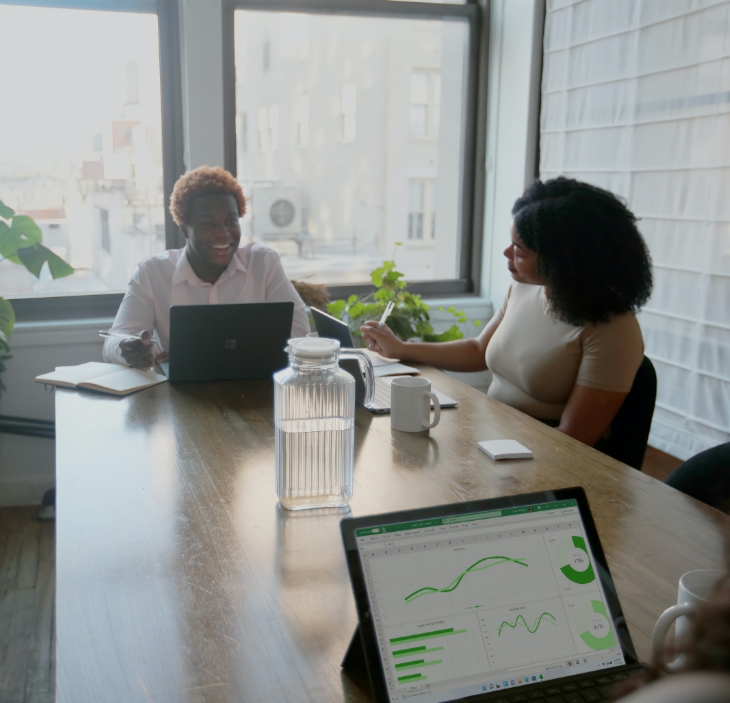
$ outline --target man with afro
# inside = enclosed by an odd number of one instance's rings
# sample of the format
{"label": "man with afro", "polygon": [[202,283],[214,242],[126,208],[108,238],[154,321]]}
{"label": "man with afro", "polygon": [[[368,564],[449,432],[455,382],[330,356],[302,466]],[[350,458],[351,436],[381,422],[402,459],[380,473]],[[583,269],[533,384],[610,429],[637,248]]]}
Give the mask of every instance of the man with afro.
{"label": "man with afro", "polygon": [[[146,368],[169,354],[170,306],[233,303],[294,302],[292,336],[304,336],[310,331],[304,304],[286,275],[276,252],[258,243],[249,243],[239,248],[241,233],[239,221],[246,211],[246,202],[241,187],[232,175],[221,168],[203,166],[185,174],[175,184],[169,209],[186,240],[184,249],[170,250],[144,260],[137,266],[113,324],[112,332],[142,336],[140,340],[105,339],[103,354],[106,361]],[[153,332],[157,340],[156,346],[151,343]]]}

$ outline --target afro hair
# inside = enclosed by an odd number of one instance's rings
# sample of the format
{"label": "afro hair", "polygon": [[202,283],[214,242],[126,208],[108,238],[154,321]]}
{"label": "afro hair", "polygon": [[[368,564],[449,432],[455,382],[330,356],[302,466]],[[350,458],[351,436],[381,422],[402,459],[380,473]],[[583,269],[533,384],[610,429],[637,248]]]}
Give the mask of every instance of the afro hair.
{"label": "afro hair", "polygon": [[214,193],[227,193],[233,195],[237,202],[240,218],[246,213],[246,200],[240,185],[230,173],[219,167],[202,166],[187,173],[180,177],[174,186],[171,198],[170,209],[173,219],[178,226],[190,224],[193,202],[196,197]]}

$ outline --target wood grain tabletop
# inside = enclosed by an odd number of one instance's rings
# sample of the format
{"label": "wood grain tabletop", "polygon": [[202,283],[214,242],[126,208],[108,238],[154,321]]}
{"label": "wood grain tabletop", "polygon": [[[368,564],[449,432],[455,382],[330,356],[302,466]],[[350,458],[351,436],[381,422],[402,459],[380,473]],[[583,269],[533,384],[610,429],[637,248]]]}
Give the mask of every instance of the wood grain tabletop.
{"label": "wood grain tabletop", "polygon": [[[159,385],[124,398],[57,389],[57,700],[61,703],[92,701],[156,702],[363,701],[371,698],[367,686],[342,672],[339,665],[357,622],[339,531],[340,518],[579,485],[586,490],[637,651],[644,660],[650,658],[650,636],[657,616],[676,601],[679,575],[696,568],[722,568],[723,535],[730,527],[730,518],[633,469],[611,459],[434,369],[422,369],[435,388],[459,400],[459,408],[443,411],[440,424],[426,436],[391,431],[389,415],[375,416],[357,406],[354,493],[350,511],[306,511],[291,513],[278,507],[274,482],[273,385],[269,380]],[[534,459],[493,461],[477,449],[478,440],[514,438],[534,451]]]}

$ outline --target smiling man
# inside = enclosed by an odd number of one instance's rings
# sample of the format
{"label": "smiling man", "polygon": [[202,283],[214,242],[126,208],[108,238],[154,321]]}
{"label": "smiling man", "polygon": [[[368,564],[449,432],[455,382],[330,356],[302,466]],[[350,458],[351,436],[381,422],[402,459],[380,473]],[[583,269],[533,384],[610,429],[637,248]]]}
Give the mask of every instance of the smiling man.
{"label": "smiling man", "polygon": [[[257,243],[251,243],[239,248],[241,233],[239,221],[246,211],[246,201],[240,186],[233,176],[221,168],[203,166],[184,175],[176,182],[171,199],[171,212],[186,240],[186,248],[168,251],[144,260],[137,266],[113,324],[112,332],[143,336],[142,340],[106,339],[103,352],[104,360],[144,368],[169,355],[170,307],[174,305],[199,305],[229,303],[294,302],[292,336],[304,336],[310,331],[304,304],[285,274],[277,253]],[[157,340],[156,346],[150,342],[153,332]]]}

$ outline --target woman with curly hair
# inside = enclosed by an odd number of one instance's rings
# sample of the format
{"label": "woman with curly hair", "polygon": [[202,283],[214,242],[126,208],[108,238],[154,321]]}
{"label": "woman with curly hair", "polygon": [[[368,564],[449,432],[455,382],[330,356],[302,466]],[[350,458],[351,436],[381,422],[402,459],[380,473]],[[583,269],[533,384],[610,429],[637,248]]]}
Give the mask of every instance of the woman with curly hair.
{"label": "woman with curly hair", "polygon": [[652,285],[651,263],[647,247],[635,224],[636,218],[613,194],[588,184],[560,177],[546,182],[537,181],[514,203],[511,241],[504,253],[513,282],[501,307],[477,338],[437,344],[400,342],[389,329],[377,330],[377,323],[370,322],[361,328],[367,346],[388,356],[430,364],[452,371],[478,371],[489,368],[494,376],[489,395],[551,425],[592,447],[607,431],[630,390],[643,357],[643,339],[635,313],[648,300]]}
{"label": "woman with curly hair", "polygon": [[[184,249],[167,251],[144,260],[137,266],[115,319],[112,332],[142,336],[140,340],[106,339],[103,352],[106,361],[126,364],[135,367],[147,367],[169,354],[170,310],[171,305],[273,302],[294,302],[292,336],[305,336],[310,330],[303,302],[286,276],[276,251],[253,242],[239,248],[241,233],[239,221],[246,211],[246,202],[241,187],[232,175],[221,168],[204,166],[187,173],[176,182],[172,195],[170,210],[186,241]],[[153,347],[150,341],[154,330],[159,346]]]}

